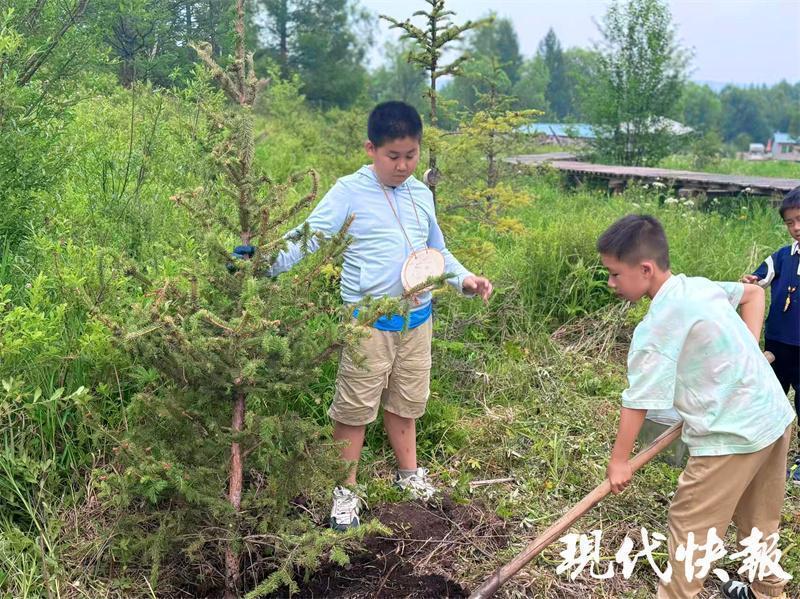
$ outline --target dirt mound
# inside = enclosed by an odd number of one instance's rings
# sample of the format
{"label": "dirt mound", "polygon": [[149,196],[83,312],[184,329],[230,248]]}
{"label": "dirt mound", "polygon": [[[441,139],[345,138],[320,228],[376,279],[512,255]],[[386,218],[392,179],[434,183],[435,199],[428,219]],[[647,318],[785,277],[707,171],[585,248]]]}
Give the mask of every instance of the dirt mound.
{"label": "dirt mound", "polygon": [[428,506],[418,502],[386,504],[375,508],[371,514],[392,530],[392,536],[375,536],[365,539],[365,551],[351,557],[351,563],[343,568],[329,563],[301,587],[299,596],[305,598],[436,598],[460,598],[469,596],[468,590],[448,576],[460,551],[473,550],[486,554],[506,545],[503,520],[475,505],[458,505],[446,496],[440,506]]}

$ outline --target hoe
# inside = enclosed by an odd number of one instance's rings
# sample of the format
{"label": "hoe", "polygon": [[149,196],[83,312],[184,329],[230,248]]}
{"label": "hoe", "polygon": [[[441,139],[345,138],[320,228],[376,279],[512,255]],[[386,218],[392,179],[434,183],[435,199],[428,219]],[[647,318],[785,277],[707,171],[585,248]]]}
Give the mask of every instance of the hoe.
{"label": "hoe", "polygon": [[[529,562],[563,534],[575,522],[607,496],[611,491],[610,482],[606,479],[565,514],[536,538],[520,553],[510,562],[496,570],[490,577],[483,582],[479,588],[470,595],[470,599],[483,599],[491,596],[506,582],[518,572]],[[637,471],[659,453],[680,437],[682,422],[678,422],[665,431],[646,448],[634,456],[629,463],[633,472]],[[763,352],[770,363],[775,359],[771,352]]]}

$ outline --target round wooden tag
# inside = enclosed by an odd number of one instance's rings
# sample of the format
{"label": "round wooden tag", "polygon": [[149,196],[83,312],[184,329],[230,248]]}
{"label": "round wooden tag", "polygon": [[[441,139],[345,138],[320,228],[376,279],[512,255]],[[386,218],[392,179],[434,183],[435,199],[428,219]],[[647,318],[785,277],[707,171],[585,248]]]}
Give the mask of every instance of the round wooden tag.
{"label": "round wooden tag", "polygon": [[[412,289],[432,277],[437,277],[444,274],[445,264],[445,260],[443,254],[439,251],[433,248],[427,248],[411,253],[404,263],[401,272],[401,279],[403,286],[406,291]],[[429,287],[420,291],[427,291]]]}

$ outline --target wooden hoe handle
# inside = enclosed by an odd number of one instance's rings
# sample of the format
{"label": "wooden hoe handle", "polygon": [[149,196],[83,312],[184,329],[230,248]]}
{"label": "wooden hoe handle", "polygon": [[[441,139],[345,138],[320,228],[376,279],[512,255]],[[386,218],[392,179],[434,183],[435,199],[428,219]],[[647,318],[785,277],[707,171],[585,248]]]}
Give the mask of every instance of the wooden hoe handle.
{"label": "wooden hoe handle", "polygon": [[[535,539],[509,563],[499,568],[475,591],[470,595],[470,599],[482,599],[492,596],[502,584],[506,582],[536,556],[557,539],[576,521],[597,504],[611,492],[610,482],[606,479],[571,509]],[[633,473],[639,469],[679,437],[681,433],[682,422],[678,422],[663,433],[646,448],[634,456],[629,462]]]}

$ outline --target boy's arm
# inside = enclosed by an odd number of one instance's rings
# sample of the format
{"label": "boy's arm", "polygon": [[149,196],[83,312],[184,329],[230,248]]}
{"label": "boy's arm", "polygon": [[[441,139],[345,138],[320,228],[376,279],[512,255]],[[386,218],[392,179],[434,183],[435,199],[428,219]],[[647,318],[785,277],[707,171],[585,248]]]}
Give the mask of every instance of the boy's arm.
{"label": "boy's arm", "polygon": [[[328,192],[314,209],[305,221],[312,231],[321,233],[328,239],[340,231],[348,216],[348,202],[341,183],[337,182]],[[300,241],[288,241],[286,249],[279,253],[269,270],[268,275],[274,277],[290,269],[307,255],[316,251],[319,247],[319,240],[315,237],[311,237],[304,248]],[[284,237],[288,238],[301,231],[303,224],[287,233]]]}
{"label": "boy's arm", "polygon": [[759,343],[764,320],[766,302],[764,289],[761,286],[752,284],[745,284],[743,293],[739,305],[740,315],[745,324],[755,338]]}
{"label": "boy's arm", "polygon": [[775,253],[767,258],[752,274],[744,275],[741,279],[741,283],[751,284],[755,284],[765,288],[771,283],[777,274],[775,266]]}
{"label": "boy's arm", "polygon": [[634,444],[645,418],[647,411],[643,409],[635,409],[622,407],[620,415],[620,420],[616,439],[607,469],[607,476],[611,484],[611,489],[614,494],[620,493],[630,484],[632,473],[628,460],[633,449]]}
{"label": "boy's arm", "polygon": [[427,243],[429,247],[439,250],[445,258],[445,271],[456,275],[447,281],[461,293],[468,296],[479,295],[486,302],[492,292],[492,286],[488,279],[476,276],[465,268],[446,247],[443,234],[434,215],[431,215],[429,233]]}
{"label": "boy's arm", "polygon": [[623,391],[619,428],[607,469],[607,475],[610,480],[613,494],[620,493],[630,482],[632,475],[628,460],[636,438],[644,420],[648,409],[668,409],[673,406],[675,383],[677,376],[677,362],[669,356],[655,349],[642,349],[629,352],[628,360],[628,388]]}

